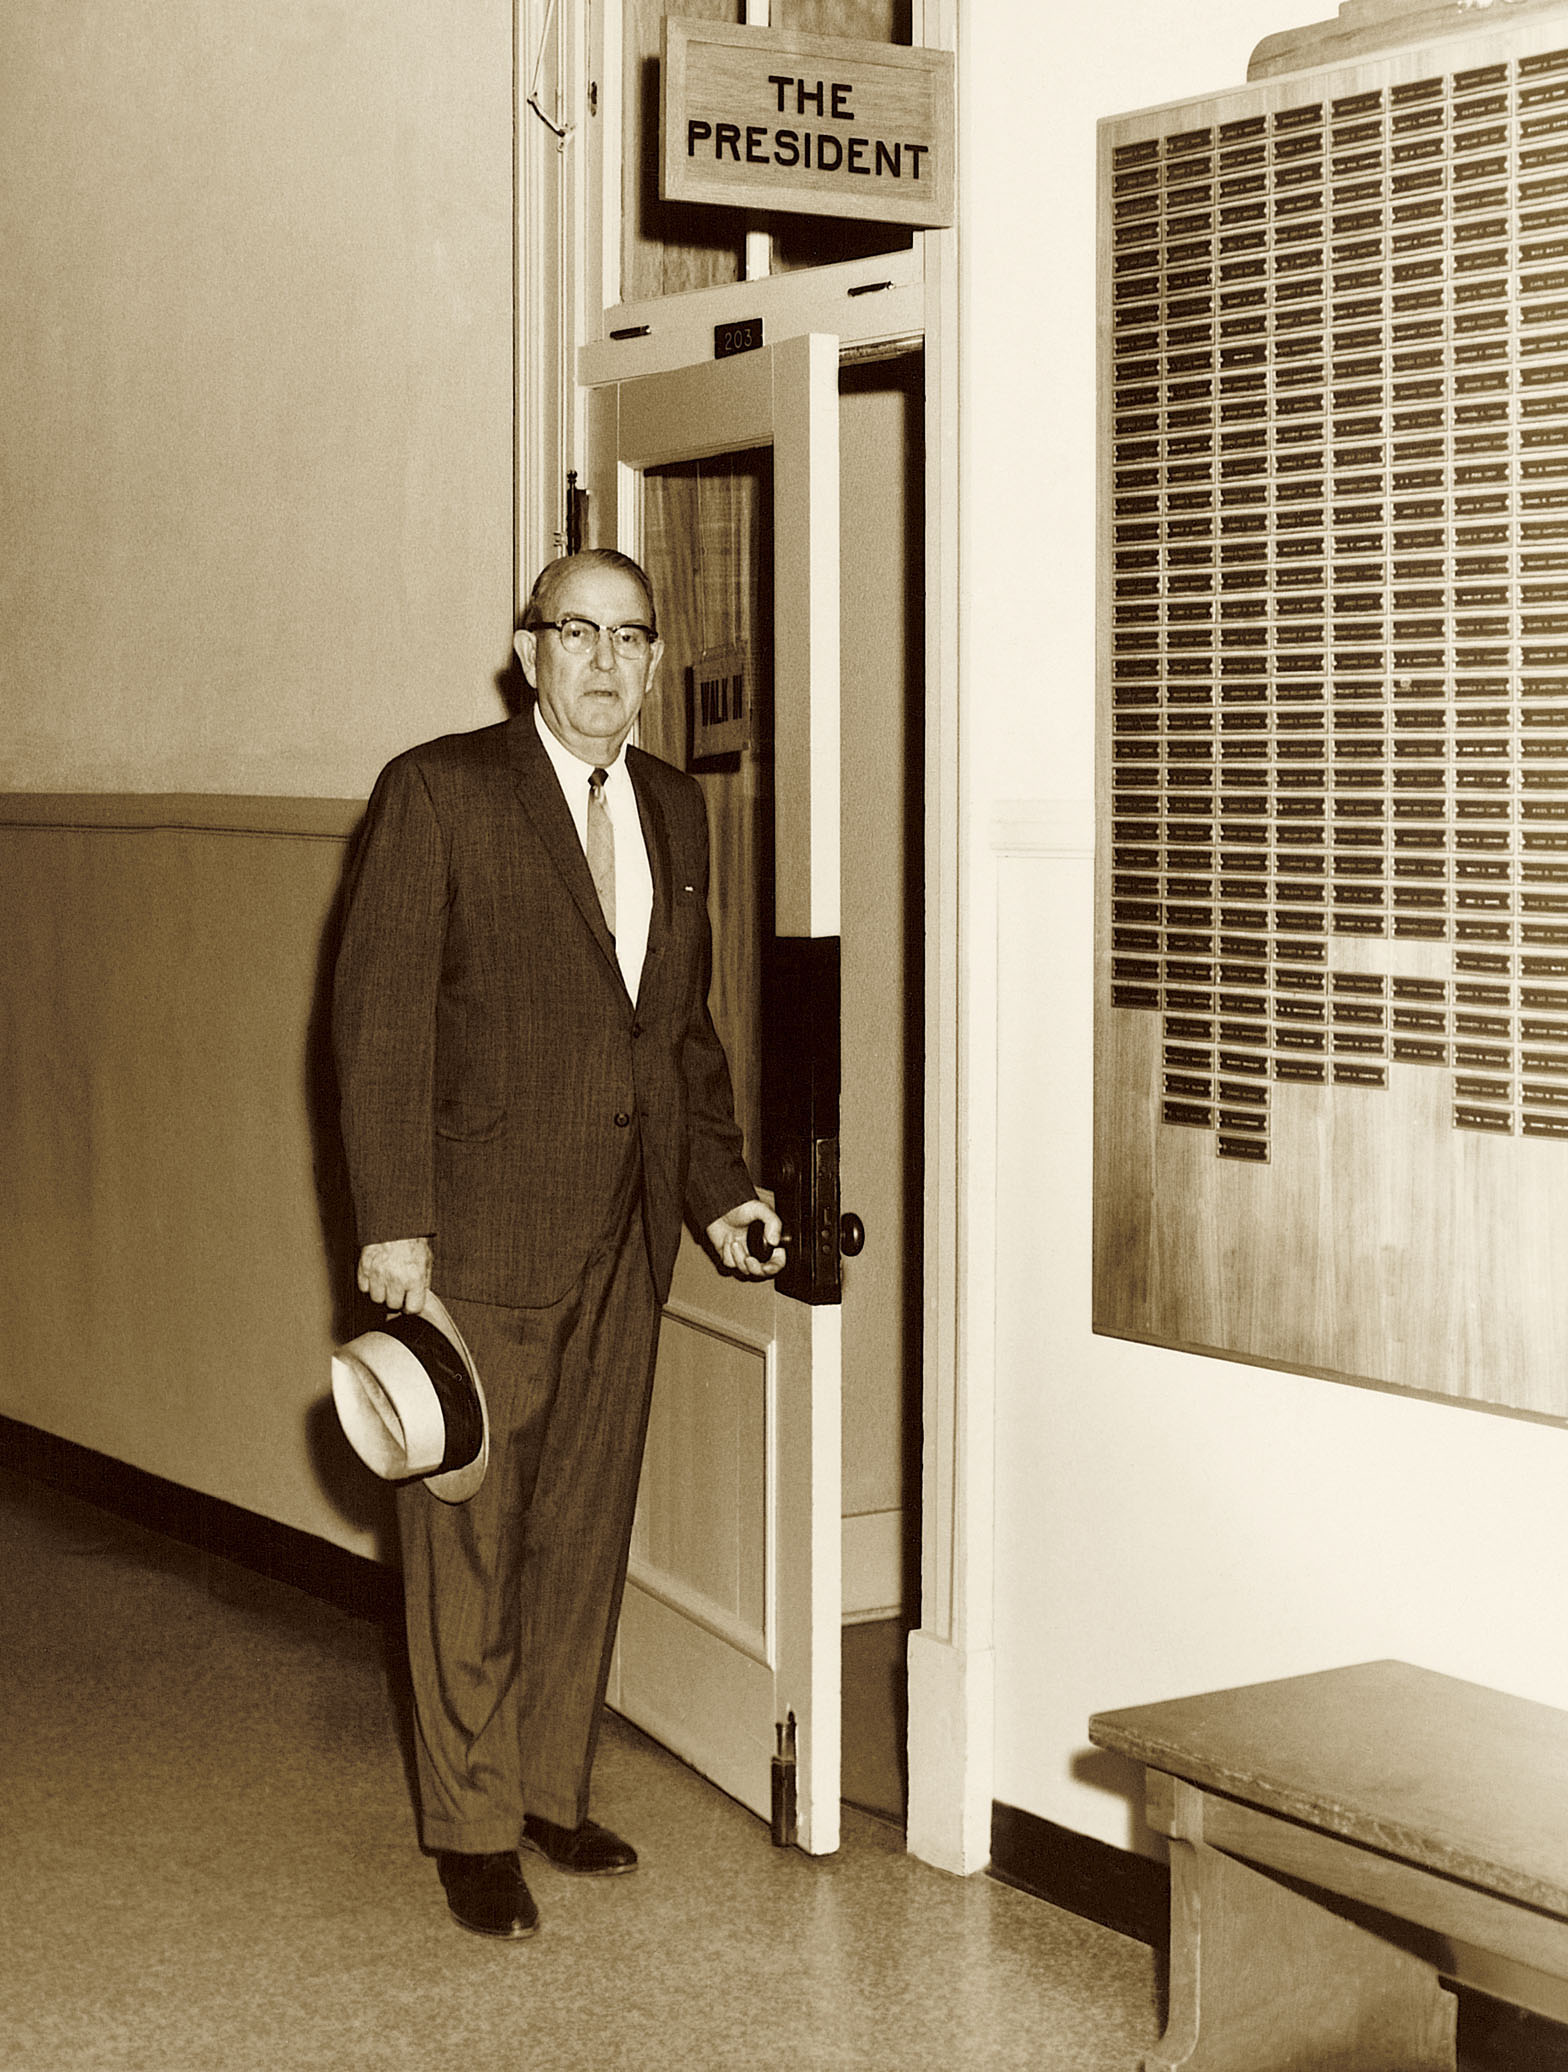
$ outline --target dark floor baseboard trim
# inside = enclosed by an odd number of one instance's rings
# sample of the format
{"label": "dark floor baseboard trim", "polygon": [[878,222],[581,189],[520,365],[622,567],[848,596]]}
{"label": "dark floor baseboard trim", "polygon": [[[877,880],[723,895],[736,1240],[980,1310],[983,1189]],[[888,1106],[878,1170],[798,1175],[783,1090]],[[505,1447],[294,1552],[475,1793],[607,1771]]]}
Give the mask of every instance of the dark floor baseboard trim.
{"label": "dark floor baseboard trim", "polygon": [[0,1416],[0,1463],[32,1481],[108,1511],[135,1524],[300,1589],[356,1616],[380,1620],[401,1617],[401,1578],[395,1570],[312,1535],[131,1466],[11,1418]]}
{"label": "dark floor baseboard trim", "polygon": [[990,1875],[1068,1911],[1164,1951],[1169,1931],[1169,1873],[1165,1866],[1001,1802],[993,1802]]}

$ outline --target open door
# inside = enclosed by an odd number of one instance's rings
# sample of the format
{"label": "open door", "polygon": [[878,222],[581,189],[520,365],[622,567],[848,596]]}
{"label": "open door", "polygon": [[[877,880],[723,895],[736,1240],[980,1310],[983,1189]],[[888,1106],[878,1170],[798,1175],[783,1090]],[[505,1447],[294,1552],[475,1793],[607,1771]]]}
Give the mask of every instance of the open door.
{"label": "open door", "polygon": [[607,385],[590,396],[589,536],[634,555],[649,569],[667,647],[660,688],[643,709],[641,744],[696,775],[707,795],[712,839],[713,1011],[730,1057],[750,1168],[775,1197],[790,1238],[791,1268],[775,1287],[728,1281],[688,1235],[666,1315],[610,1703],[811,1854],[836,1849],[839,1829],[841,1540],[838,1138],[839,646],[838,340],[814,334],[672,373]]}

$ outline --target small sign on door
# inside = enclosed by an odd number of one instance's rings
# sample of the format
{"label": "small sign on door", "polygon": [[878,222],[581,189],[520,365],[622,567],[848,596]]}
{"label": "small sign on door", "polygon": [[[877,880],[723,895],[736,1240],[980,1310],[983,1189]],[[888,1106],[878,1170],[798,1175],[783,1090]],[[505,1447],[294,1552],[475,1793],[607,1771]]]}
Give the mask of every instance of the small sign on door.
{"label": "small sign on door", "polygon": [[752,702],[754,689],[748,645],[743,643],[703,652],[692,670],[691,766],[696,769],[720,757],[738,754],[753,745]]}

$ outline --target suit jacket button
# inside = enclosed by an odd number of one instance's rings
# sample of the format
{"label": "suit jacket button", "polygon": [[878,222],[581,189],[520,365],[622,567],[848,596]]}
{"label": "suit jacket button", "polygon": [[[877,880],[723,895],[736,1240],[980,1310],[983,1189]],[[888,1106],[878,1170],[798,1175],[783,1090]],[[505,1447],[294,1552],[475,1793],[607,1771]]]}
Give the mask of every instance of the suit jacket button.
{"label": "suit jacket button", "polygon": [[630,1114],[625,1110],[615,1112],[614,1121],[617,1127],[628,1127],[631,1120]]}
{"label": "suit jacket button", "polygon": [[630,1028],[630,1035],[633,1040],[640,1038],[643,1032],[641,1022],[634,1021]]}

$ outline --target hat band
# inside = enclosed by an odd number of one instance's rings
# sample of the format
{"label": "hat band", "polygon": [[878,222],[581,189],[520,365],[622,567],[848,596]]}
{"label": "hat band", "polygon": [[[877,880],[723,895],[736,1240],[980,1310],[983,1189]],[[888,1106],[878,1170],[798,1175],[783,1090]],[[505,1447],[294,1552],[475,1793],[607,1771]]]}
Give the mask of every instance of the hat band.
{"label": "hat band", "polygon": [[437,1326],[421,1315],[405,1313],[387,1320],[381,1330],[401,1342],[418,1360],[428,1376],[440,1406],[446,1436],[443,1456],[436,1474],[466,1467],[479,1456],[484,1442],[483,1412],[479,1396],[459,1351]]}

